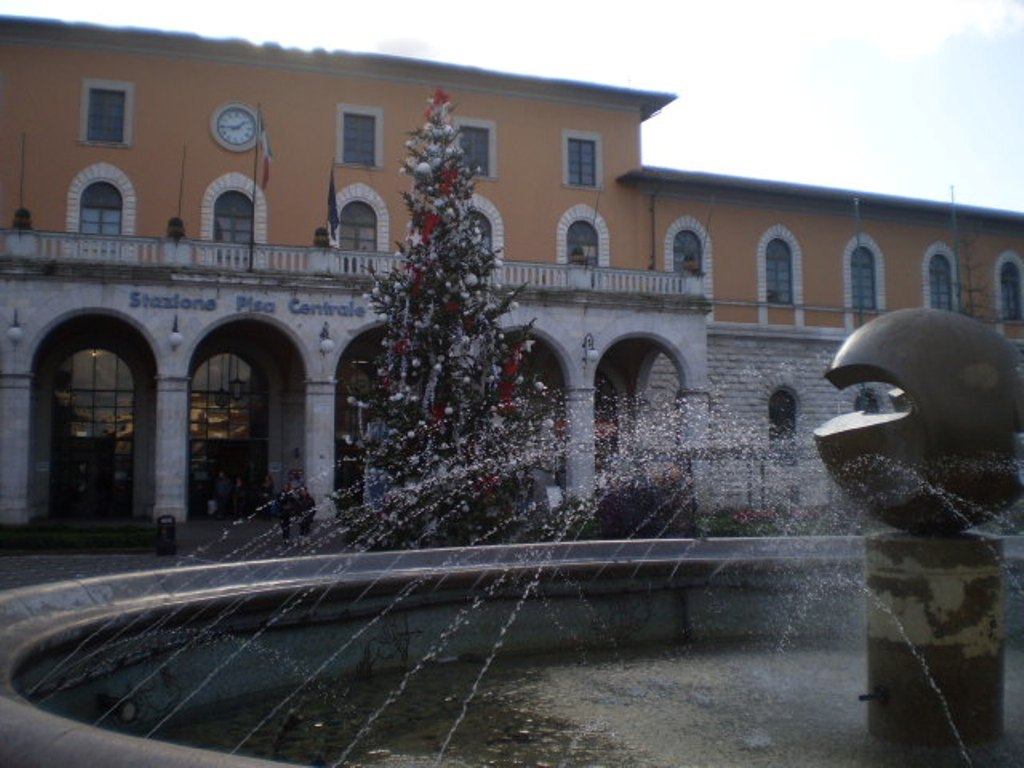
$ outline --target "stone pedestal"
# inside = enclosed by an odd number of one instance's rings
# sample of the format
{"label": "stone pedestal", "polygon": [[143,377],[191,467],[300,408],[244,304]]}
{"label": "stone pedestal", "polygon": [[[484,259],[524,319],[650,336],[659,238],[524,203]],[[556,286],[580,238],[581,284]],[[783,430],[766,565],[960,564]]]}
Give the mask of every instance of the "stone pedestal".
{"label": "stone pedestal", "polygon": [[967,534],[950,537],[926,537],[895,533],[867,538],[866,545],[868,691],[868,725],[871,735],[890,742],[927,746],[970,746],[998,740],[1003,728],[1004,604],[1002,545],[999,539]]}

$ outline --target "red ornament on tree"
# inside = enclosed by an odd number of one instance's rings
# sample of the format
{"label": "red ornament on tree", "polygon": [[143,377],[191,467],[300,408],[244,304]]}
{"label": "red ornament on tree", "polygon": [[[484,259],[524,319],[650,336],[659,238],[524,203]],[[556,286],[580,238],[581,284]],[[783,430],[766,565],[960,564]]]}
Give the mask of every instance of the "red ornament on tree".
{"label": "red ornament on tree", "polygon": [[424,221],[421,234],[424,245],[428,243],[435,229],[440,222],[440,217],[436,214],[429,214]]}
{"label": "red ornament on tree", "polygon": [[450,194],[458,177],[458,171],[454,168],[447,168],[442,174],[440,189],[442,193],[446,195]]}

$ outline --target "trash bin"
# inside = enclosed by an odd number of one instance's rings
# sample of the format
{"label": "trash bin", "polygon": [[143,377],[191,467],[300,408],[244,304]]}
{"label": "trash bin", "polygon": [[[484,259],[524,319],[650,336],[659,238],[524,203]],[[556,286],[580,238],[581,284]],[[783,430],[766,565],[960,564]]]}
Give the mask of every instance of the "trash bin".
{"label": "trash bin", "polygon": [[172,515],[163,515],[157,518],[157,529],[156,552],[157,556],[164,555],[176,555],[176,518]]}

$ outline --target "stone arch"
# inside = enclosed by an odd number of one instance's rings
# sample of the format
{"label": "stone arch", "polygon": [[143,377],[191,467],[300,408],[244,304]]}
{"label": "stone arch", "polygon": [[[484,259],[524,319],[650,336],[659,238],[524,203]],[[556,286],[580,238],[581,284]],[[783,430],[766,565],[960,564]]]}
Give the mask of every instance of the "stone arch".
{"label": "stone arch", "polygon": [[206,188],[201,202],[200,219],[200,237],[205,240],[212,240],[214,231],[214,209],[216,201],[224,192],[237,191],[252,200],[255,191],[254,216],[254,240],[258,243],[265,243],[267,239],[268,212],[265,195],[259,187],[253,184],[253,179],[241,173],[231,172],[218,177]]}
{"label": "stone arch", "polygon": [[474,192],[472,199],[472,208],[487,218],[491,225],[491,235],[492,251],[497,254],[503,254],[505,247],[505,226],[499,210],[490,200]]}
{"label": "stone arch", "polygon": [[[151,332],[137,318],[104,307],[83,307],[56,312],[41,333],[32,355],[32,376],[39,395],[34,399],[28,415],[37,439],[28,449],[32,463],[46,463],[51,472],[30,479],[29,495],[37,512],[49,515],[81,514],[88,516],[111,514],[127,518],[142,518],[153,503],[153,452],[158,428],[154,382],[158,368],[156,350]],[[87,410],[84,416],[75,409],[72,381],[60,372],[62,367],[72,357],[115,360],[131,379],[127,382],[119,375],[104,385],[105,390],[131,394],[127,404],[119,394],[115,404],[87,398],[81,405]],[[78,436],[83,442],[71,445],[61,436],[69,434],[67,428],[83,419],[92,426]],[[83,505],[74,513],[68,508],[78,506]]]}
{"label": "stone arch", "polygon": [[339,212],[349,203],[357,201],[365,203],[372,208],[377,218],[376,237],[376,250],[381,253],[389,251],[391,239],[389,211],[383,198],[372,187],[360,182],[346,186],[336,193],[337,208]]}
{"label": "stone arch", "polygon": [[91,165],[77,174],[69,186],[67,196],[66,231],[75,232],[79,231],[81,212],[81,197],[85,189],[90,185],[97,182],[111,183],[120,192],[122,199],[122,209],[121,216],[122,236],[135,236],[137,213],[137,197],[134,186],[125,172],[110,163],[102,162]]}
{"label": "stone arch", "polygon": [[568,263],[567,238],[569,228],[573,222],[581,220],[591,224],[597,232],[598,238],[598,267],[606,267],[610,266],[610,232],[605,221],[596,210],[586,204],[578,204],[565,212],[560,219],[556,228],[556,261],[559,265]]}

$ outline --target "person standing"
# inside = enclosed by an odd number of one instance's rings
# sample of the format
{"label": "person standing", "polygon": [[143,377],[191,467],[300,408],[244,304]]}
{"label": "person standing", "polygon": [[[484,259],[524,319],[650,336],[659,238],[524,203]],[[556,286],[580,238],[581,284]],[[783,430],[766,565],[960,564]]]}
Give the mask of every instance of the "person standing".
{"label": "person standing", "polygon": [[315,515],[316,511],[316,504],[314,499],[309,493],[305,486],[301,486],[298,490],[297,495],[297,507],[299,519],[299,535],[305,537],[310,533]]}
{"label": "person standing", "polygon": [[232,492],[231,504],[232,514],[233,518],[238,519],[245,517],[248,513],[248,488],[242,476],[240,474],[235,480]]}
{"label": "person standing", "polygon": [[282,537],[285,542],[291,539],[291,524],[298,511],[298,505],[295,491],[292,488],[290,483],[286,483],[278,499],[279,509],[279,523],[282,533]]}
{"label": "person standing", "polygon": [[233,485],[230,479],[223,470],[220,470],[215,481],[214,488],[214,497],[216,504],[216,518],[224,518],[230,514],[230,505]]}
{"label": "person standing", "polygon": [[274,492],[274,482],[271,475],[267,474],[259,487],[258,506],[257,511],[265,515],[275,516],[273,508],[275,499]]}

